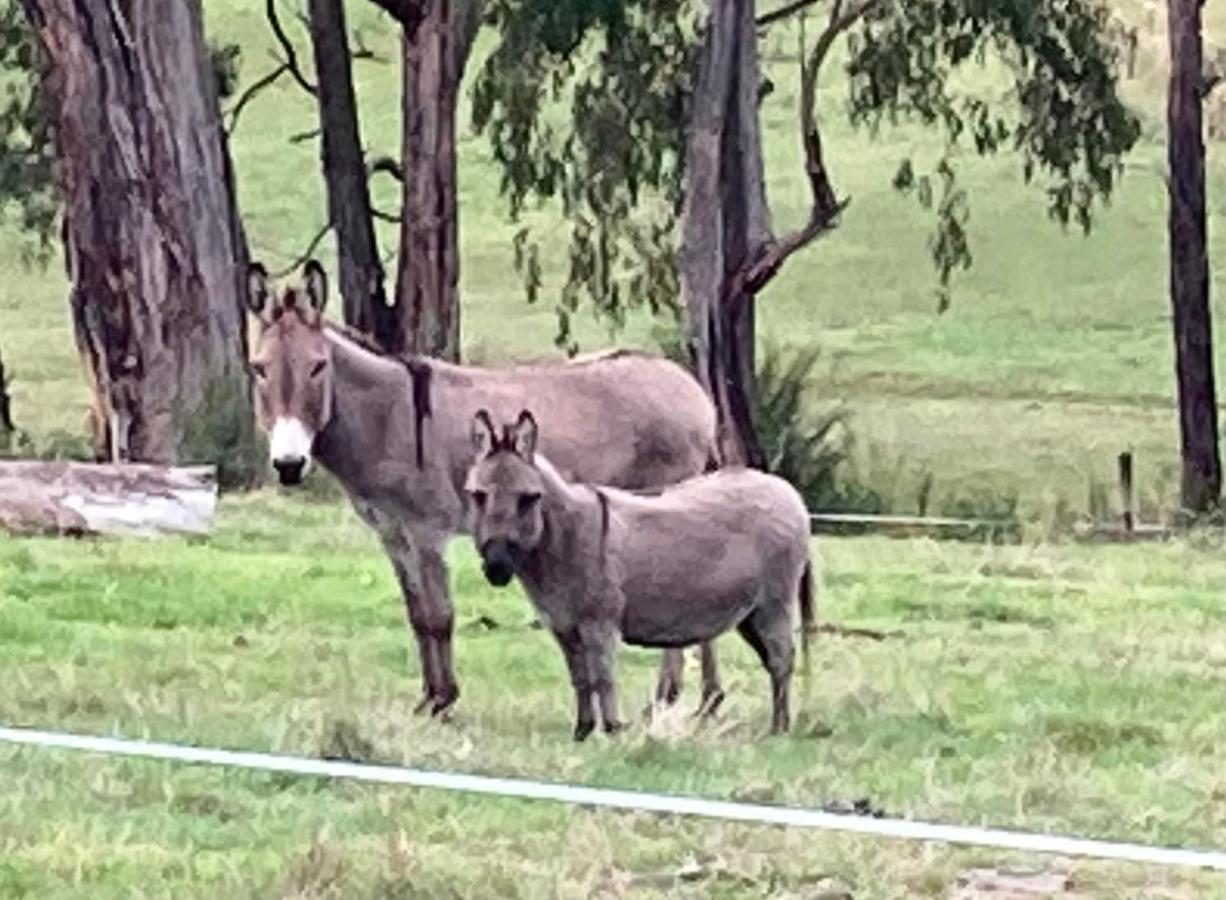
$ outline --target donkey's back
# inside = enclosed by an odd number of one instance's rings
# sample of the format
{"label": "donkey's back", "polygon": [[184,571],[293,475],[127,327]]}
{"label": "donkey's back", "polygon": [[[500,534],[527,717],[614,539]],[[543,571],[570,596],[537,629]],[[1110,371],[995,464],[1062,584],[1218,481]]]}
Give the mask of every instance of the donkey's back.
{"label": "donkey's back", "polygon": [[650,497],[616,490],[607,492],[611,529],[608,551],[627,599],[622,633],[628,642],[649,646],[676,646],[710,639],[739,623],[750,611],[765,604],[791,609],[807,563],[809,527],[807,510],[794,488],[783,479],[750,469],[725,469],[681,482]]}
{"label": "donkey's back", "polygon": [[664,358],[633,351],[616,350],[583,357],[561,364],[516,365],[498,369],[476,369],[432,363],[441,387],[449,382],[462,388],[454,392],[455,417],[466,428],[478,409],[487,409],[497,418],[511,419],[526,405],[538,411],[541,430],[541,450],[567,479],[631,489],[652,488],[680,481],[703,471],[715,457],[716,410],[696,380],[682,367]]}

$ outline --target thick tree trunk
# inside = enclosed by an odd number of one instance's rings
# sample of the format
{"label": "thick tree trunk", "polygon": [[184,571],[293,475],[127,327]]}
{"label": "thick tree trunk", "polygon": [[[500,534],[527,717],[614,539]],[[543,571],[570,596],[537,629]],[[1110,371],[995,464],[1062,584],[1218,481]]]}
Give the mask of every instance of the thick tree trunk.
{"label": "thick tree trunk", "polygon": [[243,248],[214,83],[204,41],[199,0],[22,0],[47,63],[46,94],[52,120],[66,215],[67,258],[73,289],[73,320],[91,373],[100,414],[109,424],[101,457],[171,463],[193,457],[183,437],[191,419],[246,421],[252,416],[244,367],[245,347],[241,293]]}
{"label": "thick tree trunk", "polygon": [[721,450],[725,462],[764,467],[764,457],[754,429],[752,415],[754,368],[754,300],[744,275],[771,241],[757,110],[759,74],[752,0],[711,0],[709,20],[687,145],[688,186],[684,213],[683,284],[687,308],[693,369],[715,403],[718,412]]}
{"label": "thick tree trunk", "polygon": [[336,236],[344,321],[389,348],[401,346],[395,319],[387,302],[384,271],[379,256],[352,74],[352,67],[342,0],[309,0],[309,19],[318,84],[317,93],[322,139],[322,163],[327,192],[328,215]]}
{"label": "thick tree trunk", "polygon": [[1202,45],[1201,0],[1168,0],[1168,21],[1171,62],[1168,103],[1170,291],[1173,317],[1181,438],[1182,470],[1181,499],[1185,511],[1203,513],[1217,507],[1221,496],[1221,467],[1219,454],[1206,238],[1205,163],[1202,116]]}
{"label": "thick tree trunk", "polygon": [[403,23],[403,130],[402,159],[404,174],[400,254],[396,286],[397,306],[403,349],[453,361],[459,359],[460,315],[457,293],[458,278],[455,120],[458,85],[463,66],[461,41],[452,33],[451,0],[424,0],[419,17]]}

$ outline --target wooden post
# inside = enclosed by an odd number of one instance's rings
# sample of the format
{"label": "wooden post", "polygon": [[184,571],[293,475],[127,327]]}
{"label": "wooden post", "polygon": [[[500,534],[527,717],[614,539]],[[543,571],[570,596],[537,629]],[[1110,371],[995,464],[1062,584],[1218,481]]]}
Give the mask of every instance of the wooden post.
{"label": "wooden post", "polygon": [[1135,499],[1133,481],[1133,460],[1131,451],[1126,451],[1119,454],[1118,459],[1120,488],[1123,507],[1122,519],[1125,535],[1130,536],[1135,532]]}

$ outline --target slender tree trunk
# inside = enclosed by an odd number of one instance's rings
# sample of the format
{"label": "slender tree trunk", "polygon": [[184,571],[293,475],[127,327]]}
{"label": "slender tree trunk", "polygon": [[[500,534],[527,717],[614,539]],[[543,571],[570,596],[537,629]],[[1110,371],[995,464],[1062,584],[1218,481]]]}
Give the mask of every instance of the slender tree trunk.
{"label": "slender tree trunk", "polygon": [[318,86],[317,94],[322,137],[322,163],[327,192],[328,214],[336,235],[344,322],[374,337],[382,345],[391,349],[402,344],[396,330],[398,325],[387,303],[384,271],[379,255],[353,81],[351,59],[342,0],[309,0],[309,18]]}
{"label": "slender tree trunk", "polygon": [[462,65],[459,42],[452,35],[451,0],[424,0],[421,17],[405,23],[403,33],[403,128],[402,159],[404,174],[400,255],[396,286],[398,314],[404,349],[448,360],[458,360],[460,341],[460,311],[458,302],[457,187],[455,132],[456,98]]}
{"label": "slender tree trunk", "polygon": [[688,186],[684,213],[683,286],[687,308],[691,355],[695,373],[713,399],[718,412],[721,450],[725,462],[764,467],[764,457],[751,420],[754,373],[754,299],[742,276],[771,240],[765,191],[757,106],[759,76],[753,3],[748,0],[711,0],[709,19],[687,145]]}
{"label": "slender tree trunk", "polygon": [[7,448],[11,436],[15,429],[11,411],[11,400],[8,390],[8,379],[2,356],[0,358],[0,448]]}
{"label": "slender tree trunk", "polygon": [[99,430],[102,458],[169,463],[194,460],[184,438],[191,419],[225,417],[230,425],[251,420],[241,294],[244,251],[212,73],[204,41],[200,0],[22,0],[47,65],[44,86],[53,126],[65,212],[66,258],[70,272],[74,325],[91,372],[97,408],[109,427]]}
{"label": "slender tree trunk", "polygon": [[1203,55],[1202,46],[1201,0],[1168,0],[1168,22],[1171,62],[1168,102],[1170,293],[1172,306],[1180,420],[1182,465],[1181,504],[1187,512],[1204,513],[1216,507],[1221,498],[1221,467],[1219,453],[1206,237],[1205,162],[1202,116]]}

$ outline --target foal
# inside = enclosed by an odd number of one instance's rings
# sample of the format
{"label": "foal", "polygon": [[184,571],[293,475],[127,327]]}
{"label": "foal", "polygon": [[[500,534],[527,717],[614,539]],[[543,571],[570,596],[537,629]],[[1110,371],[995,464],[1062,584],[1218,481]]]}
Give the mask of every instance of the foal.
{"label": "foal", "polygon": [[484,408],[473,419],[472,437],[479,454],[465,482],[475,515],[473,533],[487,580],[502,587],[517,575],[546,627],[551,629],[566,659],[576,697],[575,740],[584,740],[595,727],[594,698],[607,733],[620,729],[612,667],[618,640],[645,647],[674,648],[711,640],[735,626],[757,654],[770,675],[773,701],[772,734],[786,731],[790,724],[789,687],[794,661],[791,605],[799,598],[804,650],[813,619],[813,593],[808,553],[809,527],[807,511],[797,491],[780,478],[749,469],[724,469],[675,484],[651,496],[567,482],[544,457],[536,455],[537,425],[527,409],[499,435]]}

